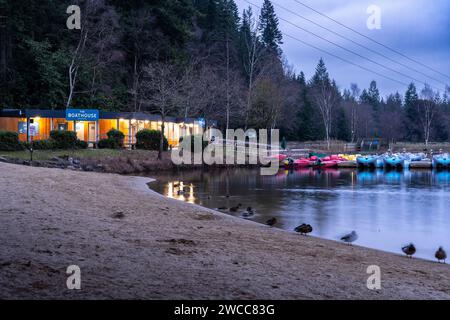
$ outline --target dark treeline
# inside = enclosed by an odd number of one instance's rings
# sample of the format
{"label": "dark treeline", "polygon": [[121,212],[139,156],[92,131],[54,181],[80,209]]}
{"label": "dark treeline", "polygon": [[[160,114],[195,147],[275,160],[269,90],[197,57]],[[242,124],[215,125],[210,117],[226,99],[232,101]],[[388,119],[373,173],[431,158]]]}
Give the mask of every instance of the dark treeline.
{"label": "dark treeline", "polygon": [[[341,90],[328,73],[324,61],[320,60],[312,79],[306,79],[303,73],[295,74],[281,52],[282,37],[274,9],[269,0],[265,0],[262,9],[257,12],[249,8],[239,13],[234,0],[86,0],[82,1],[42,0],[0,0],[0,108],[95,108],[112,110],[156,112],[163,116],[196,117],[219,120],[219,128],[281,128],[283,136],[295,140],[327,140],[334,139],[355,141],[363,137],[380,137],[388,140],[433,141],[447,140],[450,132],[450,110],[447,92],[440,95],[427,86],[417,87],[412,83],[405,94],[397,93],[381,98],[375,82],[362,91],[353,83],[350,89]],[[66,8],[74,3],[81,7],[81,30],[68,30]]]}

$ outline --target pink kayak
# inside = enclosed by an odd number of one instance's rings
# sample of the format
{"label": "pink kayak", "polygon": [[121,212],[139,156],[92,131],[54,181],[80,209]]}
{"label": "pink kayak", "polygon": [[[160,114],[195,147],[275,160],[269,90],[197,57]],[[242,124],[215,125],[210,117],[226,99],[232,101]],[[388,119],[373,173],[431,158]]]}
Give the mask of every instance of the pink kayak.
{"label": "pink kayak", "polygon": [[303,168],[311,166],[314,164],[314,161],[309,160],[311,159],[307,159],[301,158],[303,159],[299,159],[295,160],[293,164],[295,168]]}

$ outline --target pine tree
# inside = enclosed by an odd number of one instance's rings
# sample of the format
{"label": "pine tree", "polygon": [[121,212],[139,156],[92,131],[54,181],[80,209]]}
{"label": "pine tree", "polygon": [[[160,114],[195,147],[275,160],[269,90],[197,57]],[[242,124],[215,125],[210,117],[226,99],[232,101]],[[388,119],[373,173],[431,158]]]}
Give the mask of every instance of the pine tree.
{"label": "pine tree", "polygon": [[416,107],[419,99],[415,84],[414,83],[410,83],[407,90],[405,94],[404,104],[405,112],[405,123],[404,125],[406,130],[405,135],[405,139],[412,141],[417,141],[421,140],[421,135],[422,137],[421,131],[418,124],[418,116]]}
{"label": "pine tree", "polygon": [[330,80],[328,72],[324,62],[323,58],[320,58],[318,65],[316,67],[315,73],[312,78],[311,83],[313,85],[328,85],[330,84]]}
{"label": "pine tree", "polygon": [[319,139],[315,124],[318,121],[315,121],[314,110],[308,96],[306,88],[300,93],[299,100],[299,104],[301,104],[301,107],[297,116],[298,118],[298,130],[297,134],[300,141],[310,141]]}
{"label": "pine tree", "polygon": [[279,24],[278,19],[275,13],[274,8],[270,0],[264,0],[260,16],[260,29],[262,37],[262,41],[265,47],[279,55],[281,54],[280,46],[283,42],[282,41],[282,34],[279,28]]}
{"label": "pine tree", "polygon": [[339,108],[337,115],[336,122],[336,137],[338,140],[345,141],[350,141],[351,139],[351,133],[345,112],[343,108]]}
{"label": "pine tree", "polygon": [[362,94],[361,97],[361,101],[370,105],[376,110],[378,109],[380,102],[380,95],[379,90],[378,90],[376,81],[371,81],[370,85],[369,90],[364,89]]}

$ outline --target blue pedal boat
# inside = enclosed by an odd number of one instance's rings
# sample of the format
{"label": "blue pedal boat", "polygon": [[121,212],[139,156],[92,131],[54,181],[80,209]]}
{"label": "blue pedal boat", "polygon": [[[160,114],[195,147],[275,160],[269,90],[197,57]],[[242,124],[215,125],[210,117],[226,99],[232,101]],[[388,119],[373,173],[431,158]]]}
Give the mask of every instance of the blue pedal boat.
{"label": "blue pedal boat", "polygon": [[450,155],[448,154],[444,154],[440,155],[437,155],[433,157],[433,167],[436,168],[450,168]]}

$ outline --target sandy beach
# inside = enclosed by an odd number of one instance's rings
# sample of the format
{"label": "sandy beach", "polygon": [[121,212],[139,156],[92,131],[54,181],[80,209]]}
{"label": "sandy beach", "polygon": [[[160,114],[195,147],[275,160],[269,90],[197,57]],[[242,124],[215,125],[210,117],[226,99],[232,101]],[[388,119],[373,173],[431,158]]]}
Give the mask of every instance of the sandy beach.
{"label": "sandy beach", "polygon": [[[300,235],[229,216],[193,205],[165,198],[151,191],[146,184],[152,179],[109,174],[29,167],[0,163],[0,299],[7,299],[434,299],[450,299],[450,266],[378,251]],[[68,290],[66,286],[66,267],[77,264],[81,269],[82,290]],[[368,275],[365,270],[371,265],[378,265],[381,269],[381,290],[369,290],[366,286]]]}

